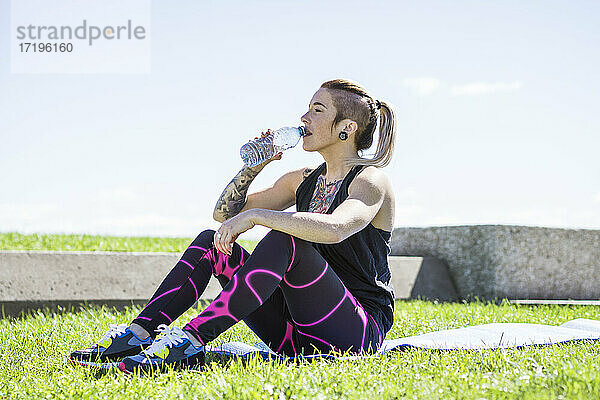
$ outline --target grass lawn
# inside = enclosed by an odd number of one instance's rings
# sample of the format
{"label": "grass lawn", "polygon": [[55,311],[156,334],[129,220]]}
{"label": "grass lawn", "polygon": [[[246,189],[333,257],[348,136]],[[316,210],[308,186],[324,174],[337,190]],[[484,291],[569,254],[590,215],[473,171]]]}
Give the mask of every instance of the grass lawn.
{"label": "grass lawn", "polygon": [[[72,235],[32,234],[28,235],[10,232],[12,233],[0,233],[0,250],[12,250],[89,251],[139,252],[182,252],[194,238],[170,238],[148,237],[131,237],[86,235],[70,234]],[[237,242],[250,252],[254,249],[257,243],[253,241],[241,240]]]}
{"label": "grass lawn", "polygon": [[[112,323],[128,323],[139,310],[139,306],[122,310],[93,306],[66,310],[57,313],[37,311],[19,318],[0,319],[0,398],[112,398],[119,399],[170,398],[297,398],[316,399],[345,398],[490,399],[494,398],[533,399],[600,399],[600,346],[596,341],[534,348],[486,351],[446,351],[410,350],[388,354],[380,358],[364,358],[356,361],[268,362],[256,358],[245,361],[211,358],[203,372],[171,372],[154,376],[127,376],[118,372],[99,373],[80,367],[70,366],[65,357],[72,350],[93,344]],[[530,322],[556,325],[577,318],[600,319],[600,306],[530,306],[476,302],[470,303],[440,304],[422,301],[397,301],[394,326],[387,338],[396,338],[438,330],[492,322]],[[74,250],[167,251],[183,251],[191,239],[119,238],[103,238],[91,236],[37,237],[11,234],[0,234],[0,249]],[[239,341],[253,343],[259,340],[242,323],[222,335],[214,342]],[[190,310],[174,324],[180,326],[199,311]]]}

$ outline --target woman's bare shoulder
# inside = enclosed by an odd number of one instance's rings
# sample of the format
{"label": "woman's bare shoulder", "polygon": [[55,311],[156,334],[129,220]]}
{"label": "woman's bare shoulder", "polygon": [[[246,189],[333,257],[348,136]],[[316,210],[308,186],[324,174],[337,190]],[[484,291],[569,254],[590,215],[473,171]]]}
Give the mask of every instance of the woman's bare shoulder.
{"label": "woman's bare shoulder", "polygon": [[308,166],[291,171],[287,174],[290,178],[291,184],[294,191],[295,192],[300,184],[319,166]]}
{"label": "woman's bare shoulder", "polygon": [[395,199],[391,181],[385,172],[374,166],[366,166],[357,176],[352,182],[350,186],[356,183],[364,188],[370,188],[375,191],[381,192],[384,198],[380,209],[371,222],[374,227],[387,231],[392,231],[395,217]]}
{"label": "woman's bare shoulder", "polygon": [[374,187],[383,192],[387,198],[393,202],[394,200],[394,194],[392,182],[386,173],[380,168],[373,166],[367,166],[359,173],[351,183],[349,187],[349,193],[355,187]]}
{"label": "woman's bare shoulder", "polygon": [[358,174],[356,178],[366,180],[379,186],[382,186],[387,189],[391,189],[391,182],[387,174],[380,168],[370,165],[372,166],[367,166]]}

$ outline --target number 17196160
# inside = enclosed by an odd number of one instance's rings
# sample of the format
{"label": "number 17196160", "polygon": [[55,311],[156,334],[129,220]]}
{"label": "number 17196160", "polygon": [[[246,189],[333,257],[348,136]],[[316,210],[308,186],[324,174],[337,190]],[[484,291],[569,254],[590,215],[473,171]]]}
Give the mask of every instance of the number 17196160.
{"label": "number 17196160", "polygon": [[45,52],[49,53],[54,52],[59,52],[63,53],[68,51],[69,53],[73,51],[73,43],[31,43],[25,42],[23,43],[19,43],[20,50],[22,53],[29,52],[34,52],[41,53]]}

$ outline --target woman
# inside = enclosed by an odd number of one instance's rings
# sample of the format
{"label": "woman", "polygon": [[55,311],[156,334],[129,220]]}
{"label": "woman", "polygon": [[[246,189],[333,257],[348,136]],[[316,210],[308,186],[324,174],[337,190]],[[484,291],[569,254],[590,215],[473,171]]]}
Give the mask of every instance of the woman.
{"label": "woman", "polygon": [[[286,173],[269,188],[246,196],[250,183],[270,161],[281,158],[281,153],[257,167],[241,169],[225,189],[215,207],[214,218],[222,224],[217,231],[205,230],[193,241],[137,318],[129,325],[113,326],[95,346],[71,354],[70,360],[90,365],[97,361],[116,361],[124,357],[118,367],[125,372],[170,366],[196,366],[204,363],[204,345],[242,319],[275,353],[293,355],[334,350],[345,352],[376,351],[393,323],[393,296],[387,259],[394,218],[394,198],[390,182],[380,168],[388,164],[392,156],[395,136],[395,117],[392,108],[385,102],[373,99],[363,87],[351,81],[338,79],[323,83],[312,99],[307,112],[300,118],[307,131],[303,139],[303,150],[320,152],[326,162],[315,168],[304,168]],[[167,326],[194,304],[207,285],[211,274],[216,276],[223,288],[219,296],[200,314],[181,329]],[[235,242],[237,236],[257,225],[261,225],[272,229],[258,244],[251,255]],[[357,152],[371,147],[378,120],[380,128],[376,153],[372,159],[361,158]],[[298,212],[282,212],[295,203]]]}

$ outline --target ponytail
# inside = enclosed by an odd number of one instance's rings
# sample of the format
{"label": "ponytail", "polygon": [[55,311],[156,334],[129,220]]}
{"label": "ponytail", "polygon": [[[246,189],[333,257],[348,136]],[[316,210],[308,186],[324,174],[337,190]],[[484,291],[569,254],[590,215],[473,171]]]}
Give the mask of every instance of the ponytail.
{"label": "ponytail", "polygon": [[[372,165],[381,169],[390,163],[394,150],[396,134],[396,118],[394,110],[390,104],[380,100],[379,121],[379,134],[376,151],[372,158],[356,157],[344,159],[346,166],[365,165]],[[368,135],[368,132],[364,132],[363,135]],[[372,133],[371,135],[371,144],[372,142]]]}

